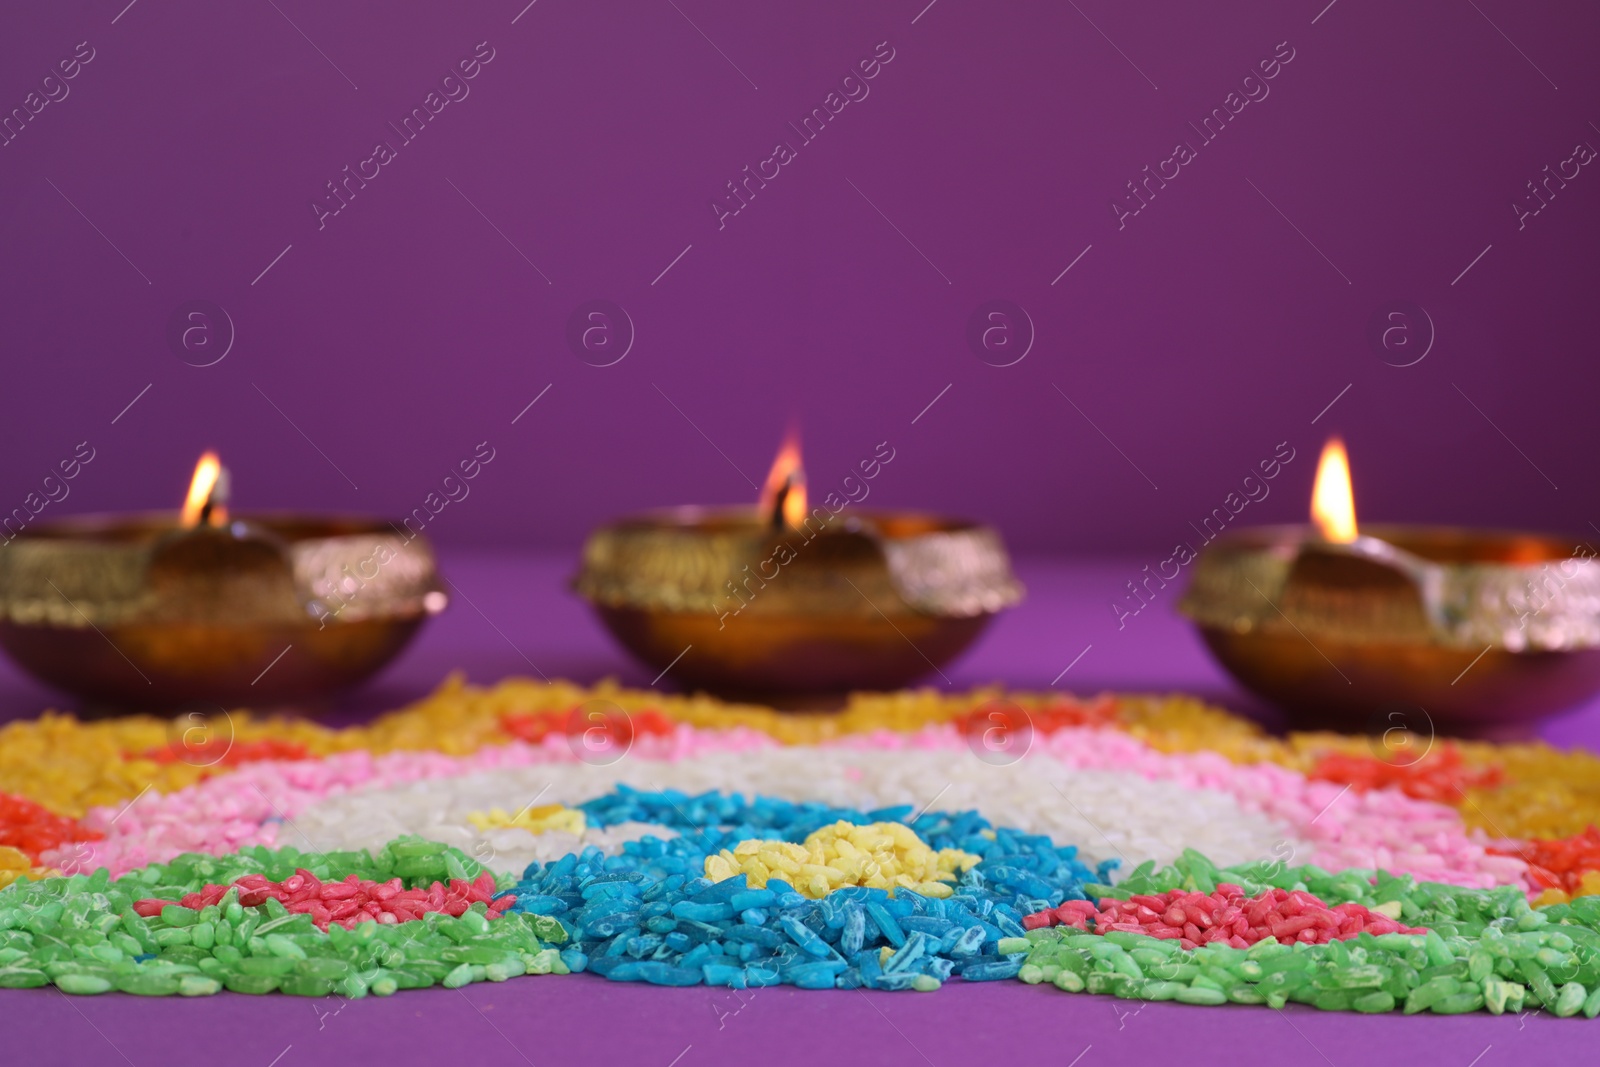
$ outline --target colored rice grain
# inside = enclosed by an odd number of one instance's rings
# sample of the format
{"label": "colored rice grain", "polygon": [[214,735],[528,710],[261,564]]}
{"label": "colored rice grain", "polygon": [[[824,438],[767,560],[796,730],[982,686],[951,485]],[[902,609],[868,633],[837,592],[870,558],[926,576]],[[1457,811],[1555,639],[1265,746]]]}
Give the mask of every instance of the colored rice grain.
{"label": "colored rice grain", "polygon": [[1418,880],[1409,875],[1371,869],[1352,868],[1331,872],[1315,865],[1292,866],[1278,860],[1264,860],[1251,864],[1219,868],[1203,855],[1189,849],[1171,866],[1158,869],[1152,864],[1143,865],[1113,885],[1085,887],[1090,895],[1127,900],[1138,894],[1162,894],[1177,891],[1210,893],[1224,883],[1237,885],[1250,898],[1274,891],[1305,892],[1332,906],[1352,903],[1410,926],[1428,928],[1444,936],[1480,937],[1496,921],[1518,921],[1530,911],[1527,896],[1519,884],[1484,889]]}
{"label": "colored rice grain", "polygon": [[1062,991],[1107,994],[1142,1001],[1172,1001],[1193,1005],[1262,1004],[1279,1009],[1291,1001],[1330,1011],[1460,1014],[1484,1010],[1497,1014],[1541,1007],[1557,1017],[1600,1015],[1600,935],[1595,932],[1595,914],[1581,923],[1495,926],[1480,939],[1421,935],[1360,933],[1353,938],[1320,945],[1264,939],[1248,949],[1213,943],[1188,952],[1172,941],[1116,930],[1104,936],[1064,933],[1062,927],[1040,929],[1001,947],[1024,961],[1017,974],[1024,982],[1051,982]]}
{"label": "colored rice grain", "polygon": [[[227,743],[248,746],[268,739],[303,747],[309,757],[361,749],[376,754],[427,750],[460,757],[513,740],[518,732],[546,730],[545,723],[569,722],[573,709],[598,704],[635,741],[654,738],[667,726],[763,733],[783,744],[817,744],[884,731],[905,734],[931,727],[967,730],[992,720],[995,707],[1021,710],[1034,737],[1093,723],[1115,728],[1164,753],[1212,752],[1238,764],[1274,763],[1305,774],[1332,756],[1358,760],[1370,758],[1370,740],[1330,734],[1293,734],[1281,740],[1266,736],[1257,726],[1192,698],[1119,695],[1084,701],[1055,694],[1010,693],[995,687],[944,696],[929,690],[856,695],[840,714],[804,715],[695,697],[666,696],[604,684],[593,688],[510,679],[488,689],[472,688],[453,676],[425,699],[364,726],[335,731],[302,721],[258,720],[241,711],[227,716]],[[57,714],[0,727],[0,790],[30,797],[59,814],[79,818],[90,806],[123,804],[148,788],[164,793],[230,769],[228,756],[211,764],[211,752],[166,761],[123,758],[127,752],[172,751],[171,739],[184,725],[146,717],[85,724]],[[1600,820],[1600,759],[1583,751],[1562,752],[1542,744],[1495,745],[1457,741],[1465,797],[1449,795],[1451,787],[1418,786],[1459,808],[1467,825],[1498,838],[1567,837]],[[1426,780],[1434,754],[1428,737],[1411,737],[1418,777]],[[1503,784],[1469,784],[1497,768],[1504,774]]]}
{"label": "colored rice grain", "polygon": [[[1425,933],[1377,933],[1371,928],[1324,944],[1284,943],[1268,935],[1247,948],[1216,942],[1187,951],[1182,940],[1124,928],[1077,934],[1062,926],[1039,928],[999,946],[1004,955],[1027,953],[1018,977],[1027,982],[1052,981],[1059,989],[1194,1004],[1244,1003],[1280,1007],[1292,1000],[1325,1010],[1457,1014],[1485,1009],[1495,1014],[1542,1007],[1558,1016],[1600,1014],[1600,897],[1534,910],[1516,886],[1481,890],[1388,876],[1378,872],[1264,864],[1240,870],[1275,883],[1289,897],[1310,887],[1318,900],[1345,903],[1359,898],[1373,910],[1430,929]],[[1116,887],[1085,886],[1117,895],[1119,913],[1181,894],[1209,895],[1234,871],[1219,869],[1199,854],[1187,854],[1175,867],[1138,870]],[[1253,895],[1264,884],[1241,875],[1240,891]],[[1065,907],[1068,917],[1085,912],[1085,902]]]}
{"label": "colored rice grain", "polygon": [[[1387,914],[1374,911],[1354,902],[1330,906],[1305,890],[1270,889],[1249,897],[1239,886],[1223,882],[1210,892],[1175,890],[1160,894],[1137,894],[1127,899],[1101,898],[1097,907],[1086,901],[1068,901],[1053,909],[1043,910],[1024,917],[1023,924],[1028,930],[1060,925],[1100,934],[1112,931],[1130,932],[1178,942],[1185,950],[1216,942],[1243,950],[1269,937],[1283,943],[1323,944],[1336,940],[1346,940],[1365,932],[1378,936],[1391,933],[1420,934],[1427,931],[1403,926]],[[1398,915],[1401,908],[1396,904],[1391,910]]]}
{"label": "colored rice grain", "polygon": [[1372,756],[1354,756],[1343,753],[1330,753],[1322,757],[1311,770],[1308,777],[1348,785],[1363,792],[1374,789],[1397,788],[1410,797],[1454,805],[1460,803],[1468,789],[1492,789],[1500,784],[1504,776],[1501,767],[1473,768],[1465,765],[1456,745],[1446,744],[1422,758],[1406,762],[1391,762]]}
{"label": "colored rice grain", "polygon": [[1600,894],[1600,830],[1592,824],[1582,832],[1567,838],[1511,842],[1494,850],[1500,854],[1519,857],[1528,863],[1528,877],[1533,888],[1541,891],[1540,903],[1563,903],[1573,897]]}
{"label": "colored rice grain", "polygon": [[[1213,754],[1162,755],[1119,730],[1069,728],[1035,741],[1033,754],[1011,766],[990,766],[964,752],[967,742],[950,726],[908,735],[882,733],[858,737],[839,749],[776,748],[765,736],[745,731],[700,731],[683,727],[670,738],[638,737],[631,757],[608,768],[580,763],[565,736],[550,736],[539,747],[513,743],[459,758],[424,753],[344,754],[306,763],[253,763],[168,796],[148,794],[131,806],[97,809],[87,823],[108,830],[108,840],[45,858],[70,870],[106,863],[116,872],[191,850],[221,852],[249,843],[275,843],[287,817],[314,840],[344,847],[376,847],[402,833],[420,833],[490,857],[508,871],[594,843],[608,849],[616,834],[544,842],[546,834],[478,826],[473,820],[509,797],[532,798],[547,788],[551,799],[572,803],[610,789],[627,774],[691,792],[712,788],[758,790],[798,799],[825,794],[864,809],[896,803],[924,804],[942,786],[949,806],[981,808],[1004,823],[1080,844],[1090,857],[1169,862],[1191,845],[1230,863],[1289,851],[1331,868],[1376,867],[1429,879],[1487,886],[1521,879],[1524,864],[1515,856],[1492,855],[1470,837],[1452,809],[1407,797],[1394,790],[1346,791],[1270,764],[1240,766]],[[525,767],[482,779],[481,771]],[[649,756],[678,757],[656,764]]]}
{"label": "colored rice grain", "polygon": [[[483,856],[499,870],[519,871],[534,858],[546,862],[575,849],[546,846],[546,837],[513,830],[482,831],[470,824],[470,815],[506,801],[547,801],[579,806],[624,784],[696,794],[710,791],[773,796],[797,803],[820,797],[863,811],[903,805],[915,810],[937,798],[941,808],[981,811],[994,822],[1077,845],[1086,860],[1171,861],[1191,844],[1232,863],[1268,854],[1281,843],[1308,848],[1289,824],[1251,811],[1221,790],[1155,780],[1133,771],[1074,767],[1040,753],[1009,766],[994,767],[970,756],[959,737],[946,726],[939,733],[903,737],[858,739],[852,747],[775,747],[769,740],[736,749],[729,738],[703,730],[681,734],[685,757],[674,760],[648,760],[637,754],[606,767],[576,762],[562,742],[556,745],[569,758],[476,774],[433,777],[402,788],[373,786],[343,791],[290,816],[309,839],[335,847],[371,847],[401,833],[421,834]],[[1155,763],[1167,759],[1143,750]],[[948,747],[962,745],[958,759]]]}
{"label": "colored rice grain", "polygon": [[[243,876],[229,885],[210,883],[176,901],[147,898],[133,902],[133,911],[146,918],[165,914],[170,906],[198,912],[231,894],[244,907],[262,906],[269,898],[278,901],[288,913],[310,915],[316,928],[325,931],[334,924],[351,930],[361,922],[411,922],[434,912],[460,918],[474,903],[485,903],[489,918],[495,918],[515,901],[512,896],[492,897],[497,885],[487,870],[472,881],[451,877],[448,887],[438,881],[426,888],[405,888],[398,877],[381,882],[351,874],[341,880],[324,883],[312,872],[299,867],[293,875],[279,883],[257,874]],[[399,848],[414,850],[434,843],[421,842],[415,845],[401,844]]]}
{"label": "colored rice grain", "polygon": [[[867,812],[773,798],[621,789],[583,804],[591,823],[659,823],[680,831],[670,842],[648,837],[624,845],[621,855],[607,857],[592,848],[552,863],[531,865],[515,888],[515,910],[558,917],[573,940],[564,957],[573,970],[589,969],[613,980],[669,985],[798,986],[805,988],[933,989],[956,973],[971,981],[1014,977],[1021,964],[997,958],[1001,938],[1022,935],[1021,917],[1037,905],[1079,896],[1086,880],[1109,875],[1111,862],[1090,873],[1071,846],[1059,847],[1043,836],[994,827],[976,813],[926,813],[906,824],[911,805]],[[840,841],[839,822],[865,828],[896,822],[932,851],[959,850],[976,856],[944,899],[903,888],[844,887],[812,900],[785,879],[769,878],[764,887],[752,887],[743,871],[716,882],[699,874],[718,851],[752,839],[798,842],[826,828]]]}
{"label": "colored rice grain", "polygon": [[[557,947],[566,937],[558,923],[532,915],[495,915],[510,906],[486,901],[494,882],[470,858],[434,843],[411,839],[393,842],[377,853],[315,854],[256,848],[221,857],[186,855],[112,879],[108,871],[20,883],[0,892],[0,989],[54,985],[66,994],[93,994],[114,990],[139,995],[207,996],[223,989],[256,995],[277,990],[292,995],[356,998],[439,984],[453,988],[480,980],[500,981],[523,974],[567,973]],[[358,922],[350,930],[332,918],[324,933],[313,909],[295,909],[296,897],[313,884],[323,906],[339,898],[322,894],[369,886],[373,895],[409,900],[453,893],[474,900],[456,916],[439,909],[402,921],[397,909],[388,913],[393,921]],[[437,878],[452,870],[464,875],[445,890]]]}
{"label": "colored rice grain", "polygon": [[0,890],[20,879],[29,878],[37,880],[57,874],[53,869],[40,867],[33,862],[28,855],[17,849],[7,846],[0,846]]}
{"label": "colored rice grain", "polygon": [[36,862],[42,854],[75,842],[97,840],[104,836],[100,833],[86,828],[73,820],[57,815],[46,808],[24,797],[0,794],[0,848],[14,849]]}
{"label": "colored rice grain", "polygon": [[980,862],[978,856],[955,849],[932,850],[903,822],[878,822],[862,825],[841,821],[812,832],[802,843],[756,839],[743,841],[706,858],[703,875],[714,883],[743,874],[751,888],[762,889],[777,876],[794,884],[797,891],[813,900],[847,886],[883,889],[893,895],[896,889],[908,889],[933,898],[948,898],[960,874]]}
{"label": "colored rice grain", "polygon": [[582,836],[587,828],[583,812],[557,804],[537,807],[525,807],[514,814],[509,814],[499,807],[492,808],[486,812],[472,812],[467,814],[467,821],[480,830],[516,828],[526,830],[533,834],[560,831],[576,836]]}

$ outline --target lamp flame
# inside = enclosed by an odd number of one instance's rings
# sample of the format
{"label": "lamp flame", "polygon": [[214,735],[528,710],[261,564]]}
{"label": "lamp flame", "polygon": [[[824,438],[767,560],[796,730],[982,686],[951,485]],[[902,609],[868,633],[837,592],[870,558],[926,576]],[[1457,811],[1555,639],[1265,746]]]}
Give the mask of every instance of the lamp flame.
{"label": "lamp flame", "polygon": [[214,452],[207,451],[198,459],[180,518],[181,527],[188,528],[204,525],[221,525],[227,522],[226,502],[228,495],[228,473]]}
{"label": "lamp flame", "polygon": [[797,528],[804,522],[808,507],[798,430],[790,429],[769,471],[758,502],[758,514],[766,519],[773,527],[787,526]]}
{"label": "lamp flame", "polygon": [[1337,543],[1350,543],[1356,540],[1358,534],[1351,477],[1346,450],[1340,438],[1335,435],[1327,441],[1321,454],[1314,484],[1310,516],[1326,540]]}

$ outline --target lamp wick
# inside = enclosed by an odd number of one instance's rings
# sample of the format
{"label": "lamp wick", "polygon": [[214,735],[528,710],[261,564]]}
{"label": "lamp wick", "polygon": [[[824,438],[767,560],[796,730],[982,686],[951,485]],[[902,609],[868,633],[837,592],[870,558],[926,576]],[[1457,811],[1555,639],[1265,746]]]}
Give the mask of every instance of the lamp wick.
{"label": "lamp wick", "polygon": [[200,510],[198,524],[202,526],[211,526],[214,513],[220,519],[226,518],[225,506],[229,498],[230,484],[230,476],[226,467],[220,467],[216,480]]}
{"label": "lamp wick", "polygon": [[783,483],[775,495],[768,517],[769,526],[775,530],[780,530],[784,525],[785,504],[796,483],[795,474],[791,473],[785,476]]}

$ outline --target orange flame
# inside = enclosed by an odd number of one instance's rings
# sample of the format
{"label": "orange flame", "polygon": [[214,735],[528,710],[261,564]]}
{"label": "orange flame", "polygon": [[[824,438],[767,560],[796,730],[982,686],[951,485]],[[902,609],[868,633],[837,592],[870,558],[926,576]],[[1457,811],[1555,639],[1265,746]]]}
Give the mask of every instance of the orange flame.
{"label": "orange flame", "polygon": [[1334,436],[1327,441],[1321,454],[1315,479],[1311,507],[1311,517],[1325,539],[1337,543],[1349,543],[1355,541],[1358,534],[1351,477],[1347,455],[1340,437]]}
{"label": "orange flame", "polygon": [[202,524],[219,525],[226,523],[227,513],[224,505],[227,495],[227,472],[214,452],[207,451],[198,459],[180,518],[181,525],[188,529]]}
{"label": "orange flame", "polygon": [[776,525],[780,520],[789,527],[799,528],[807,516],[807,499],[798,430],[790,429],[769,472],[758,503],[758,514]]}

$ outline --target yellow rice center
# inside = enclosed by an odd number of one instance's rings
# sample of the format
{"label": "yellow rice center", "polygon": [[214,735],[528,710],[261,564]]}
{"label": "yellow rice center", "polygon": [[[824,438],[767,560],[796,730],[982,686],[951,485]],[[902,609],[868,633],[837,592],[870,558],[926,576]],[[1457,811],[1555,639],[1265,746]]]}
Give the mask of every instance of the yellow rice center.
{"label": "yellow rice center", "polygon": [[586,819],[583,811],[558,804],[530,808],[525,808],[512,815],[500,808],[494,808],[487,812],[470,812],[467,817],[469,822],[480,831],[504,828],[521,828],[536,834],[553,831],[563,831],[581,837],[586,830]]}
{"label": "yellow rice center", "polygon": [[800,894],[816,900],[837,889],[853,886],[894,890],[902,886],[928,897],[949,898],[959,874],[980,862],[981,857],[955,849],[933,850],[903,823],[883,822],[861,825],[841,821],[810,834],[802,844],[773,840],[751,839],[706,858],[705,875],[715,883],[744,873],[751,888],[763,888],[772,877],[788,881]]}

